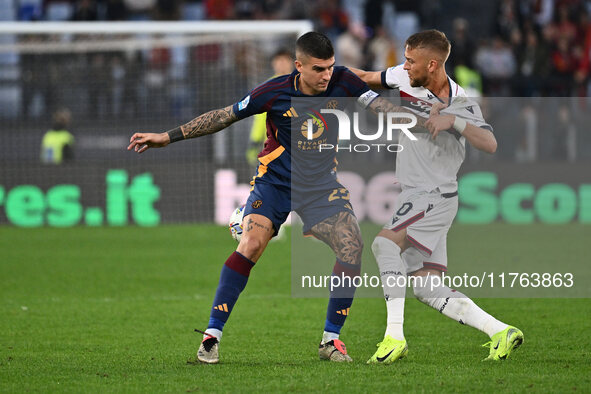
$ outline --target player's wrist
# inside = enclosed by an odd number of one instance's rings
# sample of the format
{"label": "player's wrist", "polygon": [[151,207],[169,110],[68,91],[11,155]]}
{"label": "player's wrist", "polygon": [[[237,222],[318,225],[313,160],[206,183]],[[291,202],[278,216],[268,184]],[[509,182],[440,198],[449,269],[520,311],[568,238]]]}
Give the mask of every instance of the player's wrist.
{"label": "player's wrist", "polygon": [[169,138],[169,143],[171,143],[179,141],[184,139],[184,135],[181,129],[181,127],[177,127],[177,128],[170,130],[166,132]]}
{"label": "player's wrist", "polygon": [[463,119],[457,116],[456,115],[453,124],[453,128],[461,134],[464,132],[467,126],[467,122]]}

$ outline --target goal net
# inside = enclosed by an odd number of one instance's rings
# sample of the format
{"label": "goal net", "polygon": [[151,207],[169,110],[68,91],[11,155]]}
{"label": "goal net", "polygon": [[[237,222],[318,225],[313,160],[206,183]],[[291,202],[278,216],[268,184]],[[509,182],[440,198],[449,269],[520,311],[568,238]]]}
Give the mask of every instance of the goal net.
{"label": "goal net", "polygon": [[0,146],[0,225],[8,223],[19,226],[138,225],[190,222],[225,222],[234,208],[245,201],[254,169],[245,162],[252,119],[240,121],[221,133],[173,145],[163,150],[151,150],[139,156],[125,150],[133,132],[161,132],[178,126],[209,110],[233,104],[249,91],[273,75],[270,65],[271,55],[281,49],[292,51],[296,38],[313,27],[306,21],[257,22],[25,23],[0,23],[0,127],[3,142]]}

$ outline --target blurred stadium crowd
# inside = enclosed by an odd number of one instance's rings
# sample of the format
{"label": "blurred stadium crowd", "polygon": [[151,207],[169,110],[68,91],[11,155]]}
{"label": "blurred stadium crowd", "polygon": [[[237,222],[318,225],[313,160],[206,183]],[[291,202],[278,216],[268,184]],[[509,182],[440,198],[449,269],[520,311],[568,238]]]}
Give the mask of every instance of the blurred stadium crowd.
{"label": "blurred stadium crowd", "polygon": [[[452,42],[452,52],[448,64],[448,73],[473,96],[504,97],[587,97],[591,89],[591,0],[490,0],[474,2],[470,0],[195,0],[0,0],[0,20],[41,21],[65,21],[278,20],[311,19],[316,28],[329,36],[335,45],[338,64],[367,69],[380,70],[404,61],[404,41],[410,34],[426,28],[436,28],[445,32]],[[1,112],[0,117],[23,120],[48,119],[58,108],[77,106],[76,113],[90,120],[112,115],[131,118],[167,115],[186,117],[210,108],[229,104],[228,95],[235,99],[261,81],[243,77],[250,70],[246,63],[249,47],[237,47],[233,69],[237,71],[224,77],[222,88],[200,78],[193,70],[219,67],[219,50],[214,44],[194,47],[188,55],[179,56],[171,46],[155,47],[151,50],[94,52],[75,55],[60,53],[51,54],[21,53],[15,66],[20,92],[16,111]],[[564,148],[558,156],[573,161],[576,155]],[[536,154],[516,154],[527,162],[535,160]],[[526,145],[537,144],[534,135],[532,142],[524,139],[522,152],[529,152]],[[576,132],[571,130],[568,145],[575,146]],[[44,40],[38,36],[20,37],[20,41]],[[266,71],[268,59],[255,59]],[[570,119],[572,111],[566,107],[564,118]],[[224,91],[226,95],[212,95],[210,91]]]}
{"label": "blurred stadium crowd", "polygon": [[[145,0],[0,0],[6,16],[21,21],[49,20],[98,21],[145,20],[253,20],[309,19],[314,21],[316,27],[334,40],[341,64],[368,69],[380,69],[403,62],[402,44],[408,35],[425,28],[439,28],[445,31],[454,45],[447,71],[462,85],[489,96],[588,96],[591,64],[591,2],[582,0],[489,0],[477,3],[476,12],[469,14],[474,8],[470,1],[415,0],[325,0],[316,1],[282,0]],[[158,63],[158,67],[166,67],[167,53],[158,53],[145,60]],[[90,64],[115,79],[118,72],[105,72],[101,59],[96,59]],[[111,66],[115,70],[118,66],[116,59]],[[24,59],[23,68],[28,67]],[[459,17],[461,10],[466,14]]]}

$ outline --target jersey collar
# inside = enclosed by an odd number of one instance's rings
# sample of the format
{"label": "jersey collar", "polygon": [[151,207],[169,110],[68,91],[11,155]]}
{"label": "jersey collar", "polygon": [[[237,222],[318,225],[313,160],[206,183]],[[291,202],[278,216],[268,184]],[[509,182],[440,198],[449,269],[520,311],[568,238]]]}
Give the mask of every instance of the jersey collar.
{"label": "jersey collar", "polygon": [[[451,81],[449,77],[449,76],[446,75],[448,84],[449,91],[448,102],[448,106],[450,102],[451,104],[452,94],[452,90]],[[442,100],[435,94],[429,89],[427,89],[434,97],[435,98],[442,103],[445,104],[443,100]]]}

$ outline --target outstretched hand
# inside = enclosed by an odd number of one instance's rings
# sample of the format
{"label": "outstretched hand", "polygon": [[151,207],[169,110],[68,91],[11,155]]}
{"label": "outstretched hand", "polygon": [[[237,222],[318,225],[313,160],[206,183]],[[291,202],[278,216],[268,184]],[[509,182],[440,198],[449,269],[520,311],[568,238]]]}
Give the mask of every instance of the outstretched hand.
{"label": "outstretched hand", "polygon": [[136,133],[131,136],[130,140],[130,144],[127,148],[127,150],[133,150],[138,153],[142,153],[149,148],[157,148],[164,147],[170,143],[170,139],[167,133]]}

